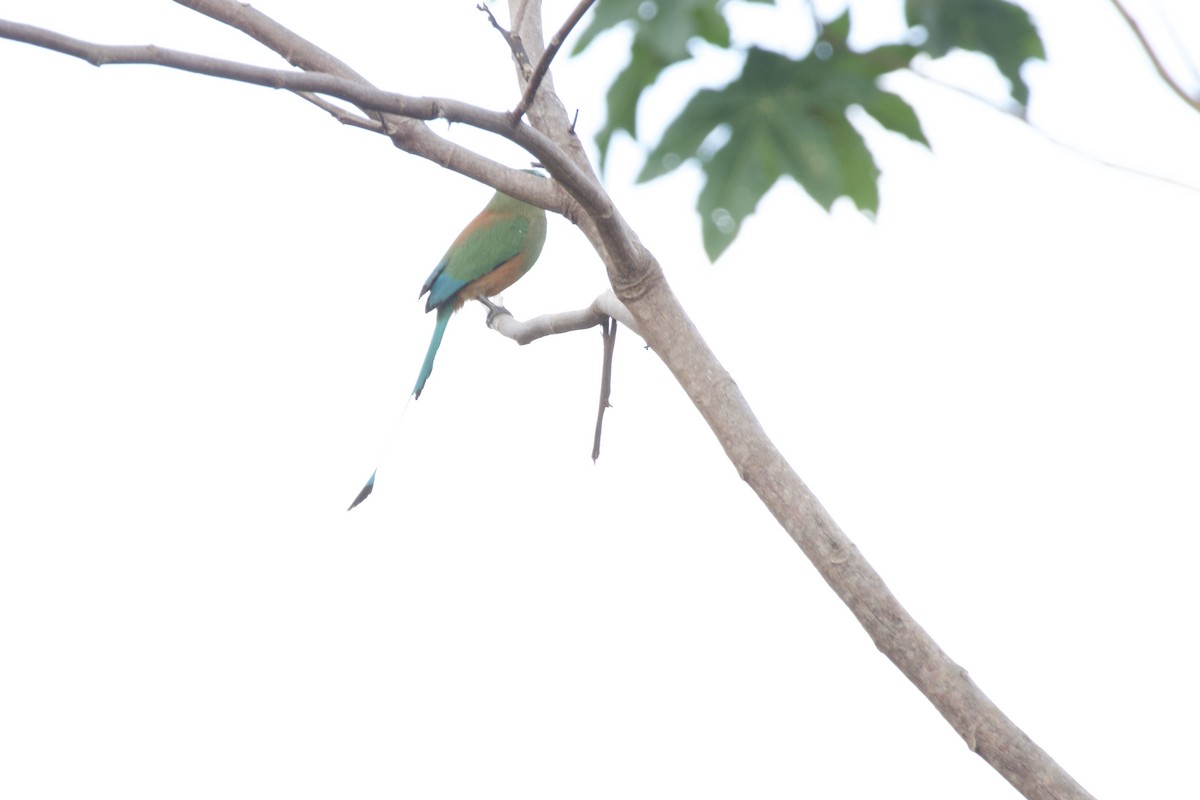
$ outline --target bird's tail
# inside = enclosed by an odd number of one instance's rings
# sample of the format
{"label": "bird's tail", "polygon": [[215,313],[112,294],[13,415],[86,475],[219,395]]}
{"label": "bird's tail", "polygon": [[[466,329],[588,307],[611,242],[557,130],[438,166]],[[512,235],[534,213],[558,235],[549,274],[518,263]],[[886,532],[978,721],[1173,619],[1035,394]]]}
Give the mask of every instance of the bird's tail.
{"label": "bird's tail", "polygon": [[438,308],[437,320],[431,341],[412,393],[414,398],[419,398],[424,386],[432,371],[435,358],[439,348],[446,328],[454,309],[452,302],[448,302]]}
{"label": "bird's tail", "polygon": [[[411,394],[406,400],[399,416],[393,426],[390,433],[385,441],[384,446],[377,464],[381,464],[391,448],[392,443],[398,432],[412,398]],[[378,470],[377,466],[347,510],[351,510],[361,503],[372,493]]]}
{"label": "bird's tail", "polygon": [[[447,303],[438,309],[437,320],[431,341],[415,386],[389,436],[385,443],[384,449],[380,462],[386,454],[400,426],[409,403],[413,399],[419,397],[432,370],[434,360],[441,343],[447,324],[453,312],[453,303]],[[377,466],[348,509],[352,509],[362,502],[372,493],[378,469]]]}
{"label": "bird's tail", "polygon": [[351,510],[359,504],[369,496],[373,490],[377,467],[371,475],[347,510]]}

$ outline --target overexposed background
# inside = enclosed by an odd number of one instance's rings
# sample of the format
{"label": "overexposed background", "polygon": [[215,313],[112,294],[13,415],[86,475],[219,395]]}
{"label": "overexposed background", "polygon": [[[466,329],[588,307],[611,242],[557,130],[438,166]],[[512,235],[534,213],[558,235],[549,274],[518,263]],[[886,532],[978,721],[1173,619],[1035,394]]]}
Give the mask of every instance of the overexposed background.
{"label": "overexposed background", "polygon": [[[621,330],[601,460],[589,460],[601,358],[597,332],[567,334],[520,348],[483,327],[483,308],[466,308],[451,324],[433,376],[383,465],[373,498],[346,514],[414,380],[433,322],[415,296],[427,273],[492,192],[334,121],[293,95],[150,67],[94,67],[64,56],[0,40],[5,92],[0,317],[0,796],[15,798],[845,797],[1012,798],[1016,793],[975,755],[880,653],[736,475],[684,394],[634,335]],[[1200,471],[1200,257],[1195,246],[1200,192],[1106,167],[970,99],[908,74],[890,83],[918,108],[934,153],[862,122],[884,174],[875,223],[841,203],[828,216],[792,184],[776,187],[716,266],[701,251],[693,169],[637,187],[638,148],[620,136],[610,157],[609,188],[783,451],[913,614],[1008,714],[1097,797],[1182,797],[1195,792],[1199,658],[1195,647]],[[1027,69],[1035,124],[1081,152],[1200,187],[1200,117],[1168,92],[1110,5],[1029,1],[1050,60]],[[507,108],[518,98],[506,49],[472,3],[262,0],[257,6],[389,89]],[[105,43],[152,43],[280,67],[283,62],[244,36],[164,0],[2,0],[0,16]],[[503,298],[519,318],[581,306],[606,287],[602,266],[570,223],[554,218],[541,262]],[[603,92],[628,51],[616,35],[582,59],[556,61],[556,88],[587,136],[604,121]],[[700,65],[667,73],[640,110],[651,140],[696,84],[731,78],[737,58],[704,50]],[[1192,2],[1131,3],[1164,49],[1176,38],[1200,55],[1200,15]],[[755,6],[736,17],[739,38],[808,36],[802,3],[786,3],[787,25]],[[981,59],[962,55],[929,70],[999,99],[1004,87]],[[434,129],[517,167],[528,158],[496,138],[435,122]],[[895,30],[899,3],[858,15],[864,45]],[[574,2],[546,1],[547,28],[555,29]]]}

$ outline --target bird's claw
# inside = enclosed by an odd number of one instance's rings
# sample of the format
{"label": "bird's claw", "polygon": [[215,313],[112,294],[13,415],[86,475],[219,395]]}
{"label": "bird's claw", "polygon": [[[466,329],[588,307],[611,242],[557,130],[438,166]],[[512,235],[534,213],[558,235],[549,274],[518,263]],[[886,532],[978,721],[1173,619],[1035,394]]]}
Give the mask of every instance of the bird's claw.
{"label": "bird's claw", "polygon": [[502,305],[495,303],[486,297],[480,297],[478,300],[488,308],[488,312],[486,322],[489,328],[494,328],[494,321],[499,316],[505,315],[512,316],[510,312]]}

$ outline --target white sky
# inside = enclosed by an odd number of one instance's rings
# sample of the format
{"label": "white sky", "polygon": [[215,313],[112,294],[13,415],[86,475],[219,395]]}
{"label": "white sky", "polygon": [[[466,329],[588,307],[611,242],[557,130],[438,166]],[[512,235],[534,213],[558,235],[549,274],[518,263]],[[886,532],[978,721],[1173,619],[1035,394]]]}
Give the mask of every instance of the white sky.
{"label": "white sky", "polygon": [[[94,68],[66,57],[0,41],[5,101],[0,310],[0,796],[16,798],[911,797],[1015,797],[877,650],[734,472],[666,369],[622,330],[601,460],[589,460],[600,364],[599,334],[577,333],[519,348],[484,328],[479,307],[454,319],[425,394],[411,408],[369,503],[345,514],[413,381],[433,323],[415,296],[428,271],[491,192],[336,123],[294,96],[146,67]],[[694,210],[695,172],[636,187],[637,149],[622,139],[612,154],[610,190],[789,459],[918,620],[1016,722],[1098,797],[1194,796],[1196,751],[1200,442],[1198,192],[1103,167],[964,97],[907,75],[892,84],[918,107],[935,154],[864,125],[885,174],[877,223],[840,204],[829,216],[791,184],[775,189],[718,265],[704,262]],[[1167,92],[1107,3],[1067,4],[1032,1],[1051,61],[1028,69],[1036,124],[1082,151],[1200,187],[1200,118]],[[471,3],[261,2],[256,5],[390,89],[509,108],[517,97],[503,46]],[[2,0],[0,15],[104,42],[156,44],[278,65],[251,41],[165,1]],[[556,218],[539,265],[503,298],[520,317],[583,306],[605,287],[602,268],[576,229]],[[556,62],[558,92],[589,133],[603,121],[602,92],[626,52],[616,38],[585,59]],[[696,80],[720,81],[730,64],[712,53],[696,71],[671,73],[642,107],[648,132],[658,130]],[[1198,58],[1200,19],[1192,3],[1160,3]],[[449,135],[518,167],[526,160],[512,146],[457,127]],[[962,58],[943,74],[993,93],[996,79]],[[546,2],[550,29],[574,3]],[[756,36],[757,8],[738,27]]]}

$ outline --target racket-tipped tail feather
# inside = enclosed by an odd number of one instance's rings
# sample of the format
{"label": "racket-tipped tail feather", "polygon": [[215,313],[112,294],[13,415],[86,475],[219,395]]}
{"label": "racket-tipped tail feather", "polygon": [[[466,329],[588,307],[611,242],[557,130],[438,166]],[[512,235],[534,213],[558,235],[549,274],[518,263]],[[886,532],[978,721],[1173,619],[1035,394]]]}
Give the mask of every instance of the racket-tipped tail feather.
{"label": "racket-tipped tail feather", "polygon": [[347,510],[351,510],[362,502],[372,493],[377,470],[371,473],[371,475]]}

